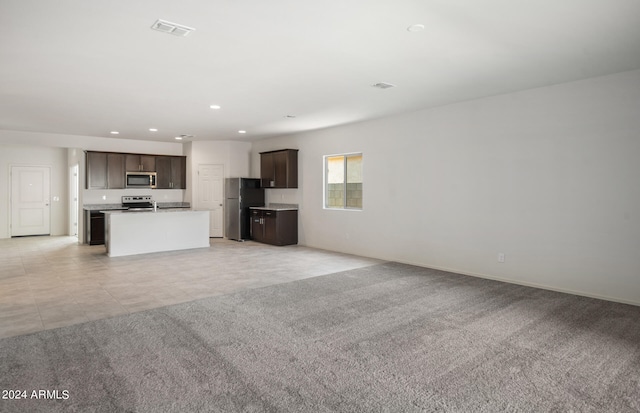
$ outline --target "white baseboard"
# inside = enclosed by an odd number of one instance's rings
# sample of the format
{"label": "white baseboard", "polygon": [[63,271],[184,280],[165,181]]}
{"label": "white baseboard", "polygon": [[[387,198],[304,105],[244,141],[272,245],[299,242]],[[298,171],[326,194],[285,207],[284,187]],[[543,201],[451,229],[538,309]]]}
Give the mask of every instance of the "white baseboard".
{"label": "white baseboard", "polygon": [[502,282],[536,288],[569,294],[581,296],[636,306],[640,306],[640,301],[627,300],[603,295],[593,294],[588,292],[559,288],[547,285],[515,280],[479,273],[477,273],[450,268],[431,266],[412,262],[394,261],[406,264],[426,268],[481,278]]}

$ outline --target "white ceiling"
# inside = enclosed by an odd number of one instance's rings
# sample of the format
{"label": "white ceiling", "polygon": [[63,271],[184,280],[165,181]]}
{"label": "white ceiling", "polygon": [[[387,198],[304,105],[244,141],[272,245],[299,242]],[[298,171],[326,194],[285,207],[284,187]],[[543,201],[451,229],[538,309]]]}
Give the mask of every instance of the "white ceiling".
{"label": "white ceiling", "polygon": [[[482,97],[640,68],[640,0],[327,0],[321,1],[283,0],[0,0],[0,129],[111,137],[110,130],[120,131],[118,138],[170,141],[179,134],[195,135],[194,140],[249,140],[326,127]],[[196,28],[188,37],[177,37],[150,29],[158,18]],[[370,86],[380,81],[397,85],[384,91]],[[425,31],[413,33],[406,30],[411,24],[424,24]],[[223,107],[217,111],[209,108],[213,103]]]}

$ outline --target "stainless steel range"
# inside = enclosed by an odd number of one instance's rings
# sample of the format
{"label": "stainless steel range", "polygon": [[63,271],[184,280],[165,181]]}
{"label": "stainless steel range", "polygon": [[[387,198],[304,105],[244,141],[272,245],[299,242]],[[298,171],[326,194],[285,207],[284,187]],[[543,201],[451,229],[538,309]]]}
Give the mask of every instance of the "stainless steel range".
{"label": "stainless steel range", "polygon": [[129,211],[153,211],[157,204],[153,201],[152,196],[122,196],[122,207],[127,209]]}

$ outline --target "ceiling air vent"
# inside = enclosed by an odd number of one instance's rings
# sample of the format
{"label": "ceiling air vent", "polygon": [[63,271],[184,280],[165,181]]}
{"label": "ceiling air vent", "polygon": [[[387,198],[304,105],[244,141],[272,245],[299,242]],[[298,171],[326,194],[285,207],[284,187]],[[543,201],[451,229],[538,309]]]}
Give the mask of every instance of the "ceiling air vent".
{"label": "ceiling air vent", "polygon": [[395,87],[395,85],[383,82],[381,82],[372,85],[370,86],[375,87],[381,89],[386,89],[390,88]]}
{"label": "ceiling air vent", "polygon": [[159,31],[177,36],[185,37],[196,29],[182,25],[170,22],[160,19],[159,19],[150,27],[153,29]]}

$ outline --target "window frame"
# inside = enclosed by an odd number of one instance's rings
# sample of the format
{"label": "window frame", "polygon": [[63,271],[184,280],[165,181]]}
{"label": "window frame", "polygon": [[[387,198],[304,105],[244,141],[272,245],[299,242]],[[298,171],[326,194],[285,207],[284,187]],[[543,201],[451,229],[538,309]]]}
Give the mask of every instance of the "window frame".
{"label": "window frame", "polygon": [[[364,207],[364,191],[362,190],[362,207],[351,207],[347,206],[347,182],[348,178],[347,163],[348,165],[347,158],[350,156],[358,155],[362,158],[361,167],[362,184],[364,184],[364,152],[348,152],[346,153],[341,153],[326,155],[323,156],[323,194],[322,201],[324,210],[349,211],[363,211]],[[344,175],[343,186],[344,184],[343,193],[343,203],[342,207],[331,207],[327,206],[328,170],[328,159],[335,157],[344,157]]]}

